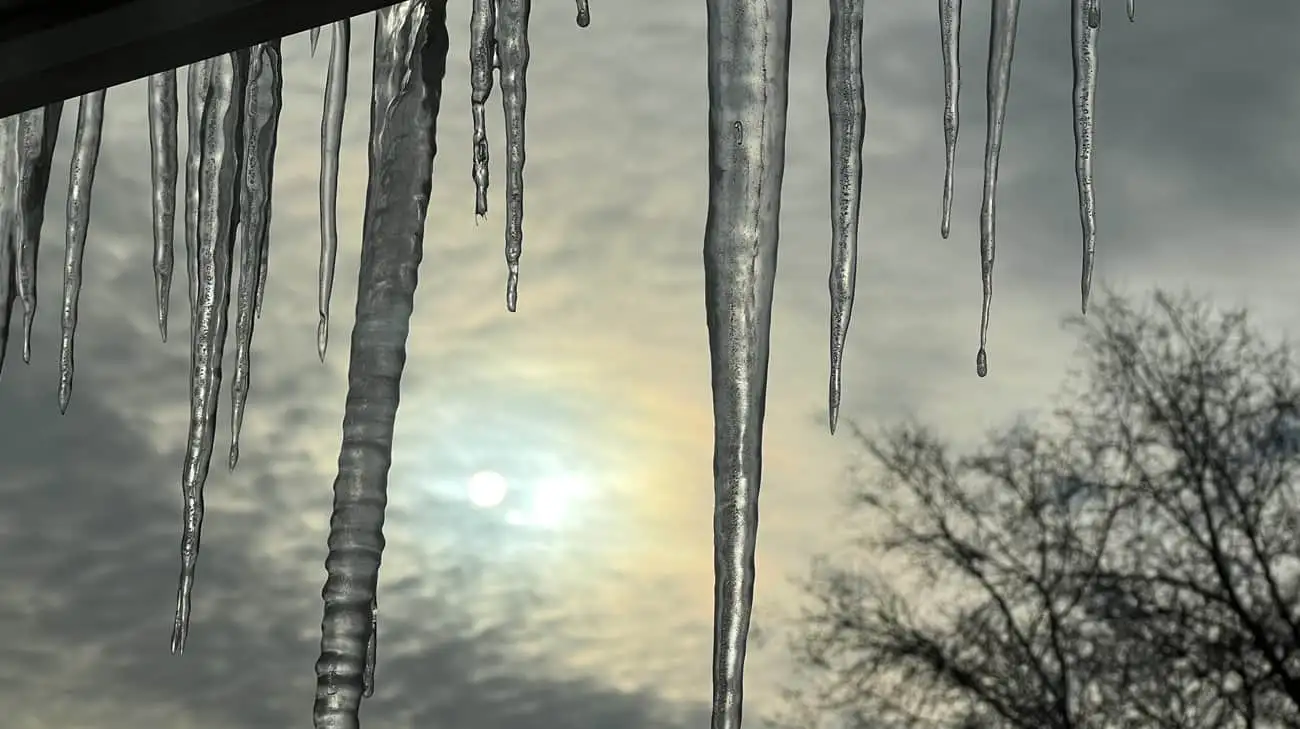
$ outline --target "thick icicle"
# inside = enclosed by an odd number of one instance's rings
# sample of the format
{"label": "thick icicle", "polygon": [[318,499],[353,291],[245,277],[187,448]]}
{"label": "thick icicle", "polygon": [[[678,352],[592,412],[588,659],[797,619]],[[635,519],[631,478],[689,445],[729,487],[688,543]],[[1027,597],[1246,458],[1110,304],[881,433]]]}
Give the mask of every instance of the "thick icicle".
{"label": "thick icicle", "polygon": [[842,363],[851,319],[856,279],[858,232],[862,182],[862,155],[865,121],[865,95],[862,71],[862,52],[864,0],[830,0],[830,22],[826,63],[826,85],[829,114],[831,165],[832,248],[829,282],[831,305],[830,330],[830,370],[828,408],[829,428],[832,435],[836,429],[841,399]]}
{"label": "thick icicle", "polygon": [[258,290],[261,280],[263,256],[269,236],[274,163],[280,113],[282,108],[282,86],[280,40],[272,40],[251,49],[243,114],[243,150],[240,180],[238,241],[239,275],[236,303],[236,363],[231,392],[231,441],[228,464],[232,470],[238,463],[240,437],[251,377],[251,355]]}
{"label": "thick icicle", "polygon": [[1081,280],[1081,309],[1086,315],[1094,267],[1096,243],[1096,217],[1093,175],[1094,108],[1097,85],[1097,45],[1098,29],[1088,21],[1101,0],[1072,0],[1072,20],[1071,27],[1074,77],[1073,94],[1075,148],[1075,164],[1083,238],[1083,264]]}
{"label": "thick icicle", "polygon": [[778,248],[780,199],[784,165],[788,89],[791,0],[708,0],[709,198],[704,239],[705,297],[711,365],[714,420],[714,531],[715,588],[712,729],[737,729],[741,726],[744,662],[752,607],[771,314]]}
{"label": "thick icicle", "polygon": [[321,243],[320,253],[318,299],[319,319],[317,333],[318,356],[324,362],[328,343],[329,310],[336,264],[338,242],[337,217],[338,180],[341,139],[345,113],[350,50],[350,21],[346,19],[333,24],[322,124],[321,151],[321,171],[319,183]]}
{"label": "thick icicle", "polygon": [[577,4],[577,10],[576,23],[581,28],[587,28],[590,24],[590,13],[588,0],[576,0]]}
{"label": "thick icicle", "polygon": [[199,222],[200,198],[201,130],[206,106],[213,58],[193,63],[188,67],[187,90],[187,147],[185,189],[185,228],[187,287],[191,319],[194,315],[197,281],[197,234]]}
{"label": "thick icicle", "polygon": [[0,371],[2,371],[11,327],[12,307],[16,297],[15,279],[17,228],[19,221],[17,188],[18,184],[21,123],[19,114],[0,119]]}
{"label": "thick icicle", "polygon": [[191,603],[204,511],[203,491],[213,452],[230,294],[230,284],[242,147],[241,132],[248,58],[247,49],[216,56],[210,62],[209,92],[201,121],[199,183],[200,212],[197,229],[196,304],[192,319],[189,428],[183,470],[184,521],[181,548],[181,566],[171,652],[183,652],[188,633]]}
{"label": "thick icicle", "polygon": [[167,337],[170,292],[174,262],[174,228],[176,187],[178,171],[178,134],[177,130],[178,108],[176,71],[171,70],[148,76],[148,111],[151,157],[151,182],[153,225],[153,266],[159,334],[165,343]]}
{"label": "thick icicle", "polygon": [[489,167],[489,145],[486,127],[486,103],[491,94],[493,86],[493,60],[495,52],[496,0],[474,0],[471,14],[470,35],[471,95],[473,126],[473,151],[472,176],[475,186],[475,213],[479,218],[486,216],[488,209]]}
{"label": "thick icicle", "polygon": [[22,322],[22,356],[25,363],[30,361],[32,327],[37,304],[37,269],[39,246],[49,179],[62,110],[62,101],[21,113],[19,122],[16,215],[14,227],[17,271],[17,294],[22,299],[24,312]]}
{"label": "thick icicle", "polygon": [[58,400],[60,412],[66,412],[70,399],[74,373],[74,347],[85,245],[89,224],[93,181],[100,148],[106,90],[100,90],[82,96],[80,100],[70,168],[66,215],[66,237],[63,276],[63,300],[60,343]]}
{"label": "thick icicle", "polygon": [[500,61],[500,86],[504,109],[506,153],[506,196],[505,255],[508,271],[506,302],[508,311],[516,312],[517,304],[519,271],[523,242],[525,142],[525,122],[527,95],[526,78],[530,56],[528,34],[531,0],[499,0],[497,14],[497,45]]}
{"label": "thick icicle", "polygon": [[945,140],[945,168],[941,218],[941,235],[945,240],[949,237],[951,229],[951,214],[954,194],[956,154],[959,129],[960,64],[959,58],[962,0],[939,0],[942,58],[944,73],[944,108],[943,125]]}
{"label": "thick icicle", "polygon": [[369,152],[369,169],[356,309],[349,366],[349,382],[327,558],[320,659],[316,662],[317,686],[313,715],[315,729],[359,729],[359,702],[374,686],[366,678],[373,675],[374,638],[375,598],[384,540],[383,526],[394,429],[406,343],[421,258],[435,147],[436,122],[447,55],[446,0],[407,0],[377,12]]}
{"label": "thick icicle", "polygon": [[983,296],[982,300],[979,345],[976,360],[977,374],[981,377],[987,376],[987,338],[993,289],[993,271],[996,248],[995,230],[996,218],[996,190],[1001,149],[1020,4],[1020,0],[991,0],[991,20],[990,45],[987,75],[987,130],[984,169],[984,181],[980,222],[980,249]]}

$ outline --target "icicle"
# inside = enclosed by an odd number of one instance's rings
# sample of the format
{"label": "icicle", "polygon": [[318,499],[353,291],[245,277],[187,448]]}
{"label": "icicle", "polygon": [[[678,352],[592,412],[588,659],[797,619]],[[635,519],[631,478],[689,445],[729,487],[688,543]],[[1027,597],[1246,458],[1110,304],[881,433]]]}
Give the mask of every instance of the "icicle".
{"label": "icicle", "polygon": [[153,257],[157,318],[161,338],[165,343],[167,336],[170,291],[174,262],[174,227],[176,187],[178,171],[178,136],[177,129],[178,107],[176,71],[171,70],[148,76],[148,111],[151,157],[151,180],[154,244]]}
{"label": "icicle", "polygon": [[1089,22],[1100,0],[1072,0],[1073,8],[1071,28],[1074,78],[1073,95],[1075,148],[1075,164],[1079,198],[1079,209],[1083,234],[1083,265],[1081,281],[1081,309],[1086,315],[1094,267],[1096,242],[1096,217],[1093,172],[1094,107],[1097,84],[1097,45],[1098,29]]}
{"label": "icicle", "polygon": [[506,303],[509,311],[514,312],[517,308],[519,269],[523,243],[525,140],[525,121],[527,97],[526,77],[530,56],[528,34],[531,0],[499,0],[497,20],[497,46],[500,56],[500,84],[504,106],[506,153],[506,211],[505,254],[508,271]]}
{"label": "icicle", "polygon": [[319,272],[317,348],[321,361],[325,360],[328,341],[329,310],[336,264],[338,240],[337,225],[337,197],[341,138],[345,112],[349,62],[350,36],[350,21],[346,19],[332,24],[331,46],[322,124],[321,171],[319,184],[321,241]]}
{"label": "icicle", "polygon": [[843,357],[851,319],[856,279],[858,231],[862,180],[862,155],[865,121],[865,103],[862,70],[862,50],[863,0],[831,0],[826,67],[826,86],[830,123],[832,238],[831,270],[829,281],[831,304],[830,335],[829,428],[833,435],[836,429],[841,399]]}
{"label": "icicle", "polygon": [[172,639],[172,653],[183,653],[188,633],[191,601],[204,512],[203,490],[212,458],[225,343],[240,170],[242,110],[248,66],[247,49],[217,56],[210,61],[209,92],[201,121],[200,146],[200,212],[197,229],[196,306],[192,319],[189,429],[183,469],[184,520],[181,550],[181,569]]}
{"label": "icicle", "polygon": [[714,516],[715,604],[712,729],[739,729],[741,724],[744,664],[753,597],[762,443],[772,304],[778,249],[780,198],[784,166],[788,86],[791,0],[708,0],[709,200],[704,241],[705,293],[713,390],[715,511]]}
{"label": "icicle", "polygon": [[310,38],[310,52],[313,58],[316,53],[322,28],[320,27],[315,27],[310,30],[309,36]]}
{"label": "icicle", "polygon": [[367,655],[372,653],[374,602],[384,541],[382,531],[395,418],[423,240],[434,156],[436,125],[448,49],[445,0],[408,0],[377,11],[369,152],[370,179],[367,188],[356,311],[349,365],[349,384],[326,565],[327,577],[322,593],[324,608],[320,657],[316,663],[317,687],[313,716],[315,729],[359,729],[359,704],[366,691]]}
{"label": "icicle", "polygon": [[489,165],[489,145],[486,128],[486,104],[493,87],[493,61],[495,54],[496,0],[474,0],[471,16],[470,34],[471,96],[473,124],[473,155],[472,176],[475,186],[475,214],[480,218],[486,216],[488,209]]}
{"label": "icicle", "polygon": [[62,110],[62,101],[22,113],[19,117],[19,124],[16,213],[14,229],[17,260],[17,293],[23,302],[22,337],[22,355],[24,362],[30,362],[32,327],[37,305],[37,269],[39,246],[49,179]]}
{"label": "icicle", "polygon": [[187,121],[186,194],[185,205],[186,267],[188,282],[188,301],[192,318],[195,310],[197,279],[197,235],[199,220],[200,191],[201,137],[202,122],[206,108],[213,58],[190,64],[188,69],[187,90]]}
{"label": "icicle", "polygon": [[363,698],[372,698],[375,688],[375,674],[377,663],[378,624],[378,615],[377,598],[372,598],[370,609],[370,629],[363,672]]}
{"label": "icicle", "polygon": [[[255,292],[255,318],[260,318],[262,311],[268,275],[270,243],[269,231],[270,207],[270,193],[272,186],[273,148],[266,167],[267,174],[265,185],[268,192],[266,220],[267,230],[260,243],[260,259]],[[273,94],[275,114],[274,128],[278,129],[278,119],[283,103],[283,62],[279,41],[271,45],[264,46],[263,50],[266,55],[261,72],[270,76],[265,81],[269,93]],[[266,131],[274,137],[278,132]],[[258,89],[263,89],[259,82]]]}
{"label": "icicle", "polygon": [[980,330],[980,344],[976,360],[977,373],[981,378],[987,375],[987,341],[993,286],[993,270],[995,253],[996,193],[998,170],[1020,4],[1020,0],[991,0],[990,46],[987,76],[987,129],[984,170],[984,183],[980,222],[980,248],[983,295]]}
{"label": "icicle", "polygon": [[1127,15],[1130,22],[1134,22],[1135,18],[1135,0],[1127,0]]}
{"label": "icicle", "polygon": [[590,24],[590,13],[588,0],[577,0],[577,11],[576,24],[581,28],[587,28]]}
{"label": "icicle", "polygon": [[258,289],[260,284],[263,255],[269,235],[274,164],[279,118],[282,106],[282,86],[280,40],[274,40],[256,46],[251,50],[244,103],[242,168],[240,178],[238,242],[239,273],[236,310],[236,365],[232,383],[231,440],[228,462],[229,468],[234,469],[238,463],[240,436],[251,376],[251,354]]}
{"label": "icicle", "polygon": [[69,404],[74,374],[74,345],[82,277],[82,265],[87,234],[90,221],[91,196],[95,171],[99,155],[106,91],[100,90],[81,97],[70,166],[63,282],[63,300],[59,362],[58,400],[60,412],[65,413]]}
{"label": "icicle", "polygon": [[15,279],[17,228],[19,224],[18,186],[21,125],[19,115],[0,118],[0,371],[2,371],[10,332],[12,307],[16,297],[16,284]]}
{"label": "icicle", "polygon": [[944,113],[943,124],[945,139],[945,169],[941,221],[941,235],[945,240],[949,237],[951,229],[951,214],[953,202],[956,155],[959,126],[960,65],[959,59],[962,0],[939,0],[942,57],[944,72]]}

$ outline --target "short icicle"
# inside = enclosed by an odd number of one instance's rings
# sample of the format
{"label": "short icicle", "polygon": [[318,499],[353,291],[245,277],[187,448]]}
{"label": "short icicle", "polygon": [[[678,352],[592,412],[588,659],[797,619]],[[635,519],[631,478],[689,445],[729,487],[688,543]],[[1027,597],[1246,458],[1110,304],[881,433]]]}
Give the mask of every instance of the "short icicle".
{"label": "short icicle", "polygon": [[63,293],[59,363],[58,405],[61,413],[66,413],[70,400],[74,374],[74,348],[85,246],[89,226],[93,181],[100,151],[106,91],[100,90],[82,96],[80,100],[70,168],[66,213],[66,237],[63,276]]}
{"label": "short icicle", "polygon": [[955,187],[955,172],[957,145],[959,132],[960,62],[960,31],[962,12],[962,0],[939,0],[942,59],[944,74],[944,105],[943,126],[945,141],[945,168],[941,215],[941,237],[947,240],[951,231],[951,216]]}
{"label": "short icicle", "polygon": [[318,46],[322,28],[320,26],[312,28],[309,32],[310,52],[313,57],[315,56]]}
{"label": "short icicle", "polygon": [[788,91],[791,0],[708,0],[709,194],[704,243],[705,298],[711,366],[714,421],[714,544],[715,582],[712,729],[740,729],[742,717],[744,664],[753,600],[764,416],[768,368],[771,314],[777,261],[781,188],[784,168]]}
{"label": "short icicle", "polygon": [[475,187],[475,214],[479,219],[487,215],[488,208],[489,168],[489,144],[486,125],[486,103],[492,93],[494,78],[493,58],[495,52],[496,0],[474,0],[471,14],[470,37],[471,97],[473,128],[473,148],[472,177]]}
{"label": "short icicle", "polygon": [[1135,22],[1135,8],[1136,0],[1127,0],[1127,16],[1130,22]]}
{"label": "short icicle", "polygon": [[508,273],[506,299],[509,312],[516,312],[520,265],[523,243],[525,143],[525,125],[527,94],[526,78],[530,57],[528,30],[531,6],[531,0],[499,0],[498,5],[496,43],[500,59],[500,84],[505,120],[506,172],[505,255]]}
{"label": "short icicle", "polygon": [[576,0],[577,4],[577,9],[576,24],[581,28],[587,28],[590,24],[590,13],[588,0]]}
{"label": "short icicle", "polygon": [[374,690],[376,591],[384,542],[383,529],[396,414],[423,241],[435,153],[436,126],[449,43],[446,25],[446,0],[408,0],[377,11],[369,151],[369,177],[363,227],[355,323],[352,334],[347,396],[328,547],[320,656],[315,666],[317,681],[313,718],[315,729],[359,729],[360,700]]}
{"label": "short icicle", "polygon": [[183,468],[183,530],[181,546],[181,567],[171,645],[173,654],[182,654],[188,636],[192,597],[204,512],[204,487],[210,468],[214,445],[228,314],[240,171],[242,110],[248,66],[248,49],[216,56],[210,63],[210,90],[201,120],[199,182],[199,215],[197,223],[196,304],[192,319],[189,426]]}
{"label": "short icicle", "polygon": [[1081,281],[1081,311],[1087,313],[1094,268],[1096,244],[1096,217],[1093,166],[1095,110],[1095,101],[1097,86],[1097,47],[1098,29],[1087,20],[1092,14],[1091,6],[1096,6],[1101,0],[1072,0],[1072,20],[1071,25],[1073,68],[1073,100],[1076,174],[1083,239],[1083,263]]}
{"label": "short icicle", "polygon": [[826,62],[826,86],[829,114],[831,169],[832,243],[829,283],[831,305],[830,326],[830,367],[828,409],[829,428],[832,435],[836,430],[841,400],[843,358],[851,320],[856,282],[858,235],[862,182],[862,158],[865,123],[865,95],[862,66],[864,0],[830,0],[830,21]]}
{"label": "short icicle", "polygon": [[325,360],[328,344],[329,311],[336,265],[338,243],[337,216],[338,183],[341,140],[345,114],[350,50],[350,21],[345,19],[332,24],[330,53],[323,114],[321,144],[321,170],[319,182],[321,239],[318,288],[318,302],[319,316],[317,332],[317,346],[319,359]]}
{"label": "short icicle", "polygon": [[148,77],[148,114],[151,160],[151,181],[153,248],[153,266],[157,319],[161,340],[167,341],[170,294],[174,263],[174,231],[178,166],[178,114],[177,81],[175,69],[159,73]]}
{"label": "short icicle", "polygon": [[993,289],[993,272],[996,247],[996,192],[1001,148],[1020,5],[1020,0],[991,0],[991,20],[990,45],[987,74],[987,130],[984,167],[984,180],[980,220],[980,243],[981,275],[983,292],[976,369],[979,377],[987,376],[987,341]]}
{"label": "short icicle", "polygon": [[197,234],[199,221],[200,191],[201,138],[202,122],[207,101],[213,58],[189,64],[187,81],[187,146],[185,188],[185,245],[188,301],[192,318],[194,313],[197,282]]}
{"label": "short icicle", "polygon": [[19,138],[15,238],[14,245],[17,257],[17,294],[23,305],[22,330],[22,358],[25,363],[30,363],[32,330],[37,307],[37,270],[41,232],[50,171],[62,108],[62,102],[22,112],[19,123]]}
{"label": "short icicle", "polygon": [[19,114],[0,119],[0,373],[3,369],[11,327],[12,308],[16,298],[15,268],[17,264],[15,243],[17,235],[16,228],[19,224],[18,200],[19,154],[21,142],[21,126]]}
{"label": "short icicle", "polygon": [[242,169],[240,177],[238,243],[239,276],[236,294],[236,362],[231,391],[231,442],[228,460],[229,469],[234,469],[238,463],[241,432],[251,378],[251,357],[258,292],[262,279],[262,266],[269,235],[275,151],[277,144],[279,119],[282,108],[282,64],[279,39],[254,46],[250,52],[247,89],[244,104]]}

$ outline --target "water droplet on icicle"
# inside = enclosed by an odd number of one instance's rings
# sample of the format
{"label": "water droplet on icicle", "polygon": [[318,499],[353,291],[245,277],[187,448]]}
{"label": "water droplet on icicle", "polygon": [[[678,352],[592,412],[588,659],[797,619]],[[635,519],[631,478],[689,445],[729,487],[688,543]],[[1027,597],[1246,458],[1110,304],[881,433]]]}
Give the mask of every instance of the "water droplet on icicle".
{"label": "water droplet on icicle", "polygon": [[74,375],[74,348],[85,245],[88,232],[93,184],[100,149],[106,91],[100,90],[82,96],[80,100],[70,167],[67,203],[66,237],[63,273],[63,300],[60,343],[58,400],[60,412],[66,412],[70,399]]}
{"label": "water droplet on icicle", "polygon": [[987,130],[984,167],[984,182],[980,221],[980,244],[981,274],[983,293],[979,338],[980,344],[977,360],[977,373],[981,378],[987,375],[987,342],[993,287],[993,272],[996,247],[996,197],[999,165],[1020,4],[1020,0],[991,0],[991,22],[990,45],[987,75]]}
{"label": "water droplet on icicle", "polygon": [[236,231],[243,107],[248,66],[248,50],[240,50],[212,58],[210,64],[208,103],[203,110],[199,135],[200,149],[196,273],[196,304],[192,318],[189,427],[183,466],[183,529],[181,549],[181,568],[171,646],[173,654],[183,653],[188,634],[191,604],[204,512],[204,487],[210,468],[216,429],[224,350],[227,331],[233,249]]}
{"label": "water droplet on icicle", "polygon": [[1093,10],[1100,0],[1072,0],[1072,18],[1071,29],[1073,73],[1073,112],[1075,147],[1075,163],[1083,241],[1083,262],[1081,280],[1081,311],[1086,314],[1088,306],[1095,261],[1096,237],[1096,218],[1093,165],[1095,115],[1094,111],[1097,86],[1097,46],[1098,30],[1090,21]]}
{"label": "water droplet on icicle", "polygon": [[282,64],[279,39],[254,46],[250,53],[248,76],[243,111],[243,146],[239,209],[238,244],[239,276],[236,294],[236,363],[231,391],[231,444],[227,466],[232,469],[237,466],[242,425],[251,379],[251,355],[258,293],[262,283],[264,254],[268,243],[271,218],[271,196],[279,119],[282,107]]}
{"label": "water droplet on icicle", "polygon": [[851,319],[856,281],[858,235],[862,182],[862,157],[865,121],[865,104],[862,57],[864,0],[831,0],[826,67],[826,87],[830,122],[832,239],[829,285],[831,305],[830,326],[830,369],[828,407],[829,430],[833,434],[836,429],[841,399],[843,360]]}
{"label": "water droplet on icicle", "polygon": [[337,217],[338,175],[342,132],[345,114],[350,50],[350,21],[345,19],[332,24],[330,53],[322,123],[321,152],[321,170],[319,184],[321,244],[319,269],[317,346],[319,359],[324,362],[328,344],[329,311],[336,265],[338,244]]}
{"label": "water droplet on icicle", "polygon": [[519,273],[523,242],[525,142],[525,122],[527,98],[527,74],[530,56],[528,33],[531,0],[499,0],[497,22],[497,46],[501,64],[500,83],[505,119],[506,177],[505,251],[508,273],[506,302],[508,311],[515,312],[517,307]]}
{"label": "water droplet on icicle", "polygon": [[943,125],[945,140],[945,168],[941,215],[941,235],[945,240],[949,237],[951,229],[951,215],[954,195],[956,154],[959,128],[960,62],[959,58],[962,0],[939,0],[942,61],[944,72],[944,108]]}
{"label": "water droplet on icicle", "polygon": [[167,340],[170,292],[174,265],[174,233],[175,201],[178,170],[178,107],[176,71],[170,70],[148,77],[148,114],[151,156],[151,183],[153,248],[153,266],[157,317],[160,336],[163,341]]}
{"label": "water droplet on icicle", "polygon": [[712,714],[712,729],[741,729],[745,655],[753,604],[763,426],[768,368],[771,313],[777,261],[781,186],[784,168],[788,89],[791,0],[708,0],[709,198],[704,239],[705,296],[713,394],[714,432],[714,545],[715,587]]}

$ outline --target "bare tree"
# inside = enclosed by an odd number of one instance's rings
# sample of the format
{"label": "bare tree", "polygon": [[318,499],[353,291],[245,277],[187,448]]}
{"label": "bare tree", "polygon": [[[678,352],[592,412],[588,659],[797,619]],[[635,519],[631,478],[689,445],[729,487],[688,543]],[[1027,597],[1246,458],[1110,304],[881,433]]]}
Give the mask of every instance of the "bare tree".
{"label": "bare tree", "polygon": [[1016,422],[970,453],[959,454],[923,425],[907,424],[870,436],[854,429],[870,459],[851,489],[852,504],[861,510],[865,555],[897,566],[896,570],[854,568],[840,555],[818,559],[806,584],[811,600],[793,648],[805,679],[790,698],[802,726],[818,714],[861,729],[1148,729],[1271,729],[1300,727],[1300,397],[1297,363],[1288,346],[1261,338],[1243,311],[1220,312],[1199,299],[1157,293],[1140,308],[1109,292],[1087,318],[1068,321],[1081,334],[1081,366],[1068,381],[1063,406],[1042,419]]}

